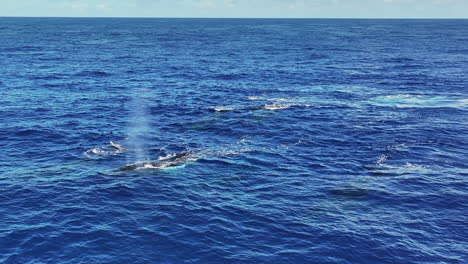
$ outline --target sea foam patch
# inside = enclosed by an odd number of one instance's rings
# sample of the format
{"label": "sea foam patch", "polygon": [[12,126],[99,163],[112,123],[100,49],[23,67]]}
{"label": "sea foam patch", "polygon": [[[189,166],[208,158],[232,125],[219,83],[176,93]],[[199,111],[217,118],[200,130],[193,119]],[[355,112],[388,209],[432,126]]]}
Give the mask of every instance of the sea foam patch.
{"label": "sea foam patch", "polygon": [[442,108],[446,107],[461,108],[466,108],[468,105],[468,99],[464,99],[454,98],[443,96],[416,95],[407,94],[399,94],[393,95],[378,96],[366,102],[372,105],[387,107],[408,108]]}

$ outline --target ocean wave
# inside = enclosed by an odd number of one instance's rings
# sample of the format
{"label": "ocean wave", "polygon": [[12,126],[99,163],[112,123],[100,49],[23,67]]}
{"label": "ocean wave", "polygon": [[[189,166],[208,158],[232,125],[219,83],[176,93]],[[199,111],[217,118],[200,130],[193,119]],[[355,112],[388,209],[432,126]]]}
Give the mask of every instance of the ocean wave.
{"label": "ocean wave", "polygon": [[[463,216],[466,212],[467,142],[468,108],[460,109],[466,103],[468,80],[465,76],[467,57],[446,51],[467,49],[464,21],[431,21],[425,23],[406,21],[349,21],[203,20],[56,19],[0,18],[3,32],[14,31],[18,33],[14,40],[3,38],[0,50],[5,66],[1,69],[0,138],[2,153],[0,160],[0,204],[3,227],[0,263],[183,263],[187,262],[208,263],[416,263],[420,262],[461,263],[466,259]],[[376,97],[399,94],[415,96],[440,96],[458,104],[460,108],[398,108],[387,102],[385,107],[376,105]],[[39,51],[6,52],[4,48],[15,48],[27,45],[44,47]],[[111,39],[114,43],[86,45],[80,41]],[[344,51],[352,43],[362,44],[358,53]],[[309,55],[324,53],[328,61],[310,60]],[[121,152],[108,143],[112,138],[125,148]],[[338,52],[324,48],[331,43],[342,46]],[[362,47],[370,47],[372,58],[366,60]],[[32,78],[63,74],[60,80]],[[422,66],[406,70],[393,68],[413,64]],[[284,109],[268,110],[264,106],[275,104]],[[112,35],[119,30],[129,30],[130,35]],[[135,164],[134,170],[120,171],[127,164]],[[398,52],[391,52],[395,43],[402,47]],[[417,49],[422,38],[427,49]],[[444,38],[432,38],[445,30]],[[23,67],[31,60],[35,67]],[[60,60],[40,60],[63,56]]]}
{"label": "ocean wave", "polygon": [[33,128],[13,128],[6,130],[4,130],[6,135],[11,136],[10,138],[12,139],[23,140],[31,140],[35,139],[42,140],[47,140],[58,141],[63,140],[64,136],[61,132],[56,129],[49,129],[42,127],[37,127]]}
{"label": "ocean wave", "polygon": [[248,96],[247,99],[253,101],[264,101],[277,102],[281,101],[283,102],[291,100],[290,98],[271,98],[256,96]]}
{"label": "ocean wave", "polygon": [[406,163],[398,165],[382,164],[375,168],[374,168],[373,172],[382,174],[403,175],[412,173],[421,174],[427,174],[435,172],[430,168],[426,166],[418,164],[414,164],[409,162],[406,162]]}
{"label": "ocean wave", "polygon": [[113,40],[107,39],[98,39],[94,40],[88,40],[80,41],[80,44],[91,45],[98,45],[105,44],[113,42]]}
{"label": "ocean wave", "polygon": [[399,64],[392,67],[394,69],[403,69],[401,70],[412,69],[422,68],[424,67],[423,65],[415,64],[410,64],[407,63],[403,64]]}
{"label": "ocean wave", "polygon": [[407,151],[409,150],[409,146],[408,148],[407,144],[403,143],[396,143],[398,144],[394,144],[387,147],[388,150],[393,151]]}
{"label": "ocean wave", "polygon": [[104,71],[83,71],[78,73],[74,75],[76,76],[85,77],[107,77],[112,76],[112,74]]}
{"label": "ocean wave", "polygon": [[[382,153],[377,159],[374,166],[367,167],[373,174],[382,175],[402,175],[414,173],[421,174],[426,174],[433,173],[434,170],[424,165],[411,163],[412,162],[406,162],[402,164],[393,164],[388,162],[388,156]],[[407,146],[403,144],[398,144],[396,145],[390,146],[390,150],[396,150],[401,151]]]}
{"label": "ocean wave", "polygon": [[225,81],[233,80],[237,80],[248,77],[248,75],[246,74],[222,74],[214,76],[215,79],[222,80],[227,80]]}
{"label": "ocean wave", "polygon": [[6,48],[5,47],[4,51],[11,52],[24,51],[31,52],[38,51],[42,51],[43,49],[42,47],[38,46],[20,46],[22,47]]}
{"label": "ocean wave", "polygon": [[407,57],[396,57],[392,58],[386,59],[383,61],[390,63],[406,63],[415,61],[414,59]]}
{"label": "ocean wave", "polygon": [[60,80],[66,77],[66,75],[58,74],[53,74],[51,75],[34,75],[29,77],[30,79],[37,80]]}
{"label": "ocean wave", "polygon": [[447,53],[452,54],[468,54],[468,49],[455,49],[451,50],[448,50]]}

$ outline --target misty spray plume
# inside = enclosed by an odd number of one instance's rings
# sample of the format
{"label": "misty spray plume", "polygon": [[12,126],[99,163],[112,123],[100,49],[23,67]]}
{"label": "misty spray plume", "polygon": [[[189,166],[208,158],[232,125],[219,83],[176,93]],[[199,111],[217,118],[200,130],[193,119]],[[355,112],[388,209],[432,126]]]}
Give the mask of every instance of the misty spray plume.
{"label": "misty spray plume", "polygon": [[148,150],[146,142],[146,138],[149,132],[150,127],[149,124],[149,120],[148,97],[149,92],[147,88],[134,88],[131,92],[131,99],[129,107],[129,117],[127,131],[128,144],[130,148],[134,149],[134,155],[128,159],[134,159],[129,162],[143,161],[149,159]]}

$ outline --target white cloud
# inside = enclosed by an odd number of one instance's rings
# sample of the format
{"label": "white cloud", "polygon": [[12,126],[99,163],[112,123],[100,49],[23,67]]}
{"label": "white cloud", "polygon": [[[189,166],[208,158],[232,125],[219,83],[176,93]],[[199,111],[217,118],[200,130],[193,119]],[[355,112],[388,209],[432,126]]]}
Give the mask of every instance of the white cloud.
{"label": "white cloud", "polygon": [[459,3],[463,0],[433,0],[434,3],[438,5],[443,5],[448,4]]}
{"label": "white cloud", "polygon": [[237,0],[225,0],[225,2],[226,6],[230,7],[234,7],[238,4]]}
{"label": "white cloud", "polygon": [[[321,7],[325,6],[338,5],[343,0],[295,0],[287,2],[287,7],[290,9],[297,9],[311,7]],[[281,0],[276,0],[279,1]]]}
{"label": "white cloud", "polygon": [[89,5],[85,3],[73,2],[74,3],[65,4],[65,7],[68,8],[81,12],[87,11],[85,10],[88,9]]}
{"label": "white cloud", "polygon": [[409,3],[416,2],[415,0],[382,0],[386,3]]}
{"label": "white cloud", "polygon": [[200,8],[213,8],[215,5],[213,1],[211,0],[199,0],[194,2],[194,5]]}

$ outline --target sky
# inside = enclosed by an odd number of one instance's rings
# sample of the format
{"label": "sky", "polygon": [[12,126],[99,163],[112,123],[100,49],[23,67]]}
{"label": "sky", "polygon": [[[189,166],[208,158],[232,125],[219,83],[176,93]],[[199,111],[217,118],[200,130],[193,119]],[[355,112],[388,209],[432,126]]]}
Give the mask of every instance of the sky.
{"label": "sky", "polygon": [[468,0],[0,0],[0,16],[81,17],[214,17],[218,18],[229,17],[247,18],[252,17],[261,18],[278,17],[291,18],[468,18]]}

